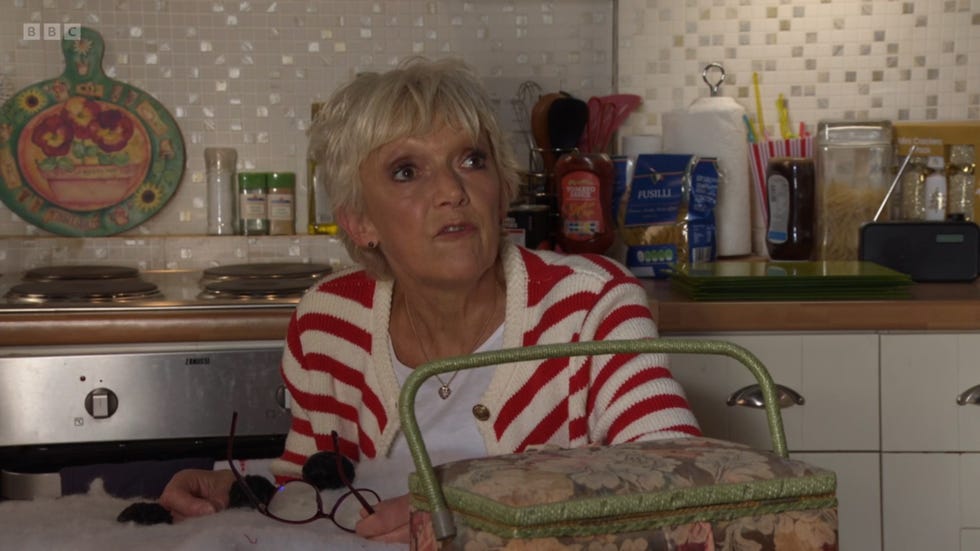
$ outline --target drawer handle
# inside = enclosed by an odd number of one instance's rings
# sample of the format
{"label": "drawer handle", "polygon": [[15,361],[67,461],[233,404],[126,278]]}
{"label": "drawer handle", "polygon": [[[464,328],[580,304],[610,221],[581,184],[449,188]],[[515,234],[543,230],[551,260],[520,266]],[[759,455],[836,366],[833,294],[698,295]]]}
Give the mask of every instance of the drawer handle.
{"label": "drawer handle", "polygon": [[968,389],[959,395],[956,400],[958,405],[980,405],[980,385],[976,385]]}
{"label": "drawer handle", "polygon": [[[742,388],[736,391],[727,399],[727,406],[739,406],[764,409],[764,402],[761,389],[756,383]],[[775,386],[777,391],[779,408],[784,409],[796,405],[804,405],[805,399],[802,395],[790,388],[777,384]],[[980,393],[980,385],[978,385],[978,393]]]}

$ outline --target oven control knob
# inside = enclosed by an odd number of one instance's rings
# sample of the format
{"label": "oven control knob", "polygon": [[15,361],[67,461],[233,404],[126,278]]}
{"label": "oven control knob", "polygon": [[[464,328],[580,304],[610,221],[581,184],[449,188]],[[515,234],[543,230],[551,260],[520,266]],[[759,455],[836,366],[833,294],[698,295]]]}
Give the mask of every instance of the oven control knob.
{"label": "oven control knob", "polygon": [[89,393],[85,399],[85,409],[92,417],[98,419],[107,418],[111,416],[115,413],[118,406],[118,399],[116,395],[112,390],[105,388],[97,388]]}

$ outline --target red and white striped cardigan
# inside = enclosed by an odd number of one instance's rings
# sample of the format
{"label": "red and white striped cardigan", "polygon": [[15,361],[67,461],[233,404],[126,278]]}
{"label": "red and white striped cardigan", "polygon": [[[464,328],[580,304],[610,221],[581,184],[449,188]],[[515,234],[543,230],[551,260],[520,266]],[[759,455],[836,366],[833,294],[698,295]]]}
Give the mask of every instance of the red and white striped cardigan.
{"label": "red and white striped cardigan", "polygon": [[[391,281],[376,281],[360,270],[345,270],[327,277],[302,298],[290,322],[281,372],[293,399],[292,422],[283,456],[271,465],[278,480],[299,476],[307,456],[332,448],[329,434],[337,429],[344,455],[356,461],[385,455],[400,427],[396,406],[399,388],[387,340],[393,285]],[[496,370],[481,402],[492,414],[478,426],[490,455],[520,451],[535,445],[581,446],[591,443],[609,444],[701,434],[678,383],[670,375],[663,355],[621,355],[617,356],[550,359],[492,369]],[[563,255],[505,244],[502,249],[507,291],[503,348],[592,340],[628,339],[657,336],[645,293],[637,280],[616,262],[599,255]]]}

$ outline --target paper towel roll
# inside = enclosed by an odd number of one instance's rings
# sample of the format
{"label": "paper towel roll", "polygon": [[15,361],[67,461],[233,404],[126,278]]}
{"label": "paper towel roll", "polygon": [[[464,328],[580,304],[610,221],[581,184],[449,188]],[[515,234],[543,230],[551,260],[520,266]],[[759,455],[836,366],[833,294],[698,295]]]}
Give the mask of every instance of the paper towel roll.
{"label": "paper towel roll", "polygon": [[743,119],[746,110],[733,99],[722,95],[697,99],[688,109],[663,114],[663,140],[665,152],[689,154],[717,158],[724,180],[719,184],[718,199],[715,212],[717,228],[717,250],[719,256],[734,256],[747,255],[752,252],[752,222],[750,177],[748,159],[748,147]]}
{"label": "paper towel roll", "polygon": [[764,258],[769,258],[767,243],[767,228],[766,211],[763,205],[763,199],[758,185],[754,185],[754,182],[750,179],[752,222],[751,226],[752,254]]}
{"label": "paper towel roll", "polygon": [[631,135],[622,137],[622,154],[634,159],[640,154],[659,153],[663,152],[662,145],[662,139],[660,135]]}

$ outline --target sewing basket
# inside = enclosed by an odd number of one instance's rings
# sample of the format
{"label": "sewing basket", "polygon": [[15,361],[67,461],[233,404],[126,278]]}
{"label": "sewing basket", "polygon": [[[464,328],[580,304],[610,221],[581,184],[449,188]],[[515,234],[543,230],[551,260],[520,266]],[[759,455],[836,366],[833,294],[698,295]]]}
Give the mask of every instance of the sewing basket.
{"label": "sewing basket", "polygon": [[[644,339],[560,344],[493,351],[431,362],[417,368],[409,377],[400,394],[399,413],[417,471],[410,477],[412,549],[423,551],[450,549],[470,550],[619,550],[623,551],[773,549],[781,551],[828,551],[838,549],[836,479],[834,472],[789,459],[774,384],[767,370],[750,351],[729,342],[676,339]],[[416,393],[426,378],[449,371],[554,357],[617,354],[623,353],[716,354],[735,358],[753,373],[762,391],[774,450],[765,451],[726,441],[697,437],[568,449],[546,448],[521,453],[460,461],[432,467],[413,412]]]}

